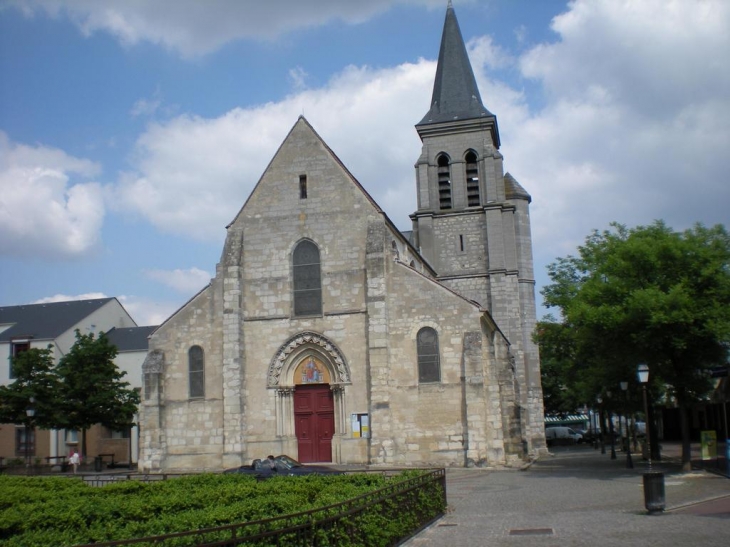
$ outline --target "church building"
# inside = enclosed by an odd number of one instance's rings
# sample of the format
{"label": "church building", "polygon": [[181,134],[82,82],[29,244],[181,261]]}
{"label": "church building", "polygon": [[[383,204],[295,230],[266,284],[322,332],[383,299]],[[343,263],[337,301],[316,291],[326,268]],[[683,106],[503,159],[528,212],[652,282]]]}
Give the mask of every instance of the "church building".
{"label": "church building", "polygon": [[140,470],[213,470],[243,465],[269,454],[287,454],[303,462],[398,466],[508,466],[545,448],[538,351],[532,340],[536,319],[528,194],[503,167],[497,118],[483,105],[453,8],[448,4],[430,110],[415,127],[424,145],[416,166],[417,209],[411,216],[413,231],[402,233],[303,116],[297,120],[236,217],[227,228],[227,237],[213,281],[150,335],[148,356],[143,366],[144,390],[140,413]]}

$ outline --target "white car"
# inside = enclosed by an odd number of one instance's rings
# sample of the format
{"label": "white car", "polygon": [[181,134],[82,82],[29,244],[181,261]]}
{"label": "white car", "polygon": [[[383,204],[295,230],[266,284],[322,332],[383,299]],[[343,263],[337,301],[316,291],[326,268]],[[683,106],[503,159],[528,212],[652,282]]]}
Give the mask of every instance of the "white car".
{"label": "white car", "polygon": [[582,442],[583,438],[582,434],[578,433],[569,427],[559,426],[546,427],[546,441],[549,446],[556,444],[573,444]]}

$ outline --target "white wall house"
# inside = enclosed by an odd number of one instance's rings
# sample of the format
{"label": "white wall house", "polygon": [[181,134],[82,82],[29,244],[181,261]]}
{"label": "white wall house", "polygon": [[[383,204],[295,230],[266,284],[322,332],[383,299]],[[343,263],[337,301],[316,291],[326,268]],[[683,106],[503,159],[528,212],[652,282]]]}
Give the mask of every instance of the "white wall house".
{"label": "white wall house", "polygon": [[[118,367],[127,373],[124,379],[133,388],[141,389],[141,366],[147,352],[147,337],[155,327],[138,327],[130,315],[116,298],[96,299],[0,307],[0,385],[7,385],[13,382],[12,363],[14,355],[32,348],[44,349],[50,346],[55,364],[68,352],[75,342],[76,329],[83,334],[104,332],[119,349],[119,353],[115,361]],[[137,427],[133,428],[131,434],[111,432],[97,425],[87,436],[88,456],[111,451],[118,452],[117,460],[128,461],[129,455],[136,463],[137,447]],[[60,430],[40,431],[27,435],[28,451],[35,459],[67,455],[79,442],[77,432]],[[21,457],[26,453],[26,433],[22,425],[0,424],[0,456],[6,460]]]}

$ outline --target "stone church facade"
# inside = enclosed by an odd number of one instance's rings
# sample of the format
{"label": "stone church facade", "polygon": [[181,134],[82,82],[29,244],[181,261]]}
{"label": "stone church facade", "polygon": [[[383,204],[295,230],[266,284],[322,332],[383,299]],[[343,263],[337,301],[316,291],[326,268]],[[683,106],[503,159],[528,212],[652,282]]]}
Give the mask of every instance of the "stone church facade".
{"label": "stone church facade", "polygon": [[545,447],[538,353],[530,337],[536,323],[529,216],[530,197],[509,174],[503,174],[496,117],[483,106],[453,9],[448,5],[430,113],[416,126],[424,146],[416,165],[418,207],[412,218],[413,232],[401,233],[303,116],[298,119],[229,228],[214,280],[154,332],[143,371],[145,384],[141,412],[140,468],[152,471],[231,468],[271,454],[286,453],[302,461],[382,465],[507,465]]}

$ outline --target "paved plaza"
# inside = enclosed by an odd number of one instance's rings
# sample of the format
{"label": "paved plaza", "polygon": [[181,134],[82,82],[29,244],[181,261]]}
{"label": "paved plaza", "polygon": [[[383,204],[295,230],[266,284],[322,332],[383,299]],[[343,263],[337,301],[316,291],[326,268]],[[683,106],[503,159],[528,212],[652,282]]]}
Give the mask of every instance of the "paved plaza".
{"label": "paved plaza", "polygon": [[[652,468],[665,474],[666,512],[648,515],[644,507],[643,476],[648,464],[635,457],[635,469],[627,469],[625,455],[619,451],[616,460],[610,460],[610,454],[579,445],[551,449],[552,454],[541,459],[522,471],[467,469],[450,469],[447,473],[448,512],[445,516],[405,544],[410,547],[489,546],[531,547],[536,546],[664,546],[685,545],[705,547],[730,545],[730,479],[704,470],[681,474],[677,459],[671,454]],[[677,452],[678,447],[668,447],[670,452]]]}

